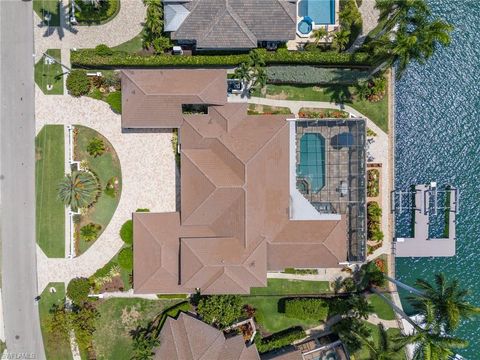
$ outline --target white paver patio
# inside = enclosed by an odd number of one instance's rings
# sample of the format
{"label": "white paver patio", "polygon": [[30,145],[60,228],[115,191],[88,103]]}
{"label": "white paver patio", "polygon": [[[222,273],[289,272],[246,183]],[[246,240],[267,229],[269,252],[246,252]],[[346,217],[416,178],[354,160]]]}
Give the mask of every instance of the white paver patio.
{"label": "white paver patio", "polygon": [[65,25],[66,12],[68,8],[69,0],[61,0],[61,9],[60,13],[64,15],[61,20],[63,26],[55,27],[47,27],[42,25],[42,21],[35,12],[34,19],[35,56],[37,60],[41,58],[43,52],[50,49],[92,48],[99,44],[105,44],[109,46],[116,46],[133,38],[141,32],[143,27],[142,24],[145,18],[146,10],[142,0],[121,0],[120,12],[110,21],[102,25],[82,26],[77,25],[72,27]]}
{"label": "white paver patio", "polygon": [[88,277],[110,260],[120,249],[123,243],[119,236],[120,227],[126,220],[131,219],[131,213],[138,208],[148,208],[152,211],[164,212],[175,211],[175,161],[171,143],[172,131],[152,131],[122,132],[120,120],[120,115],[115,114],[105,102],[86,97],[76,98],[66,95],[61,96],[45,95],[37,87],[36,96],[36,126],[37,134],[45,124],[83,125],[94,129],[106,137],[114,147],[120,160],[122,175],[122,192],[118,206],[108,226],[92,246],[83,254],[73,259],[49,259],[37,245],[38,289],[40,293],[49,282],[67,282],[74,277]]}

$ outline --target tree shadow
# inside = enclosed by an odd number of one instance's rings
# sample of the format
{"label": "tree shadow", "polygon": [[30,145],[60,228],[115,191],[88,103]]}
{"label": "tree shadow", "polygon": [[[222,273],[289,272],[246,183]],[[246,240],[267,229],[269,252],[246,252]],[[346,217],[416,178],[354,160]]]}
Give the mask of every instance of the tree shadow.
{"label": "tree shadow", "polygon": [[345,103],[351,103],[353,99],[353,94],[348,85],[326,85],[324,92],[325,94],[329,95],[331,103],[332,102],[341,105]]}
{"label": "tree shadow", "polygon": [[43,18],[40,23],[36,24],[40,28],[45,28],[43,35],[43,37],[50,37],[57,33],[60,40],[64,38],[65,34],[65,30],[73,34],[77,34],[79,31],[70,24],[69,7],[68,5],[64,5],[60,2],[58,6],[59,26],[49,26]]}

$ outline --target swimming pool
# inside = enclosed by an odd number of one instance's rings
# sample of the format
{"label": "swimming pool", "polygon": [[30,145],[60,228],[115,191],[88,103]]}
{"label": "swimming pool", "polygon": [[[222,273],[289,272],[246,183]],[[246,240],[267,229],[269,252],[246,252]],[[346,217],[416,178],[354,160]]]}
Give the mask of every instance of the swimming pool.
{"label": "swimming pool", "polygon": [[298,7],[298,16],[302,18],[305,17],[310,17],[314,21],[315,25],[331,25],[335,24],[335,0],[300,0]]}
{"label": "swimming pool", "polygon": [[[300,159],[297,168],[297,177],[306,180],[309,184],[309,188],[308,190],[315,193],[321,190],[325,185],[325,139],[319,133],[305,133],[300,140]],[[297,189],[303,193],[306,193],[305,184],[297,181]]]}

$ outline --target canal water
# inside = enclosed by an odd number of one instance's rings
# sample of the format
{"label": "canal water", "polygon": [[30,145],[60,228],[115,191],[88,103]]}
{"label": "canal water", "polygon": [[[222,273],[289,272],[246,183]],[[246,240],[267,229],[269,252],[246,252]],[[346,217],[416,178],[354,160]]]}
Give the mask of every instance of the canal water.
{"label": "canal water", "polygon": [[[452,258],[427,258],[397,259],[396,275],[400,280],[413,285],[416,278],[432,280],[435,273],[444,272],[449,279],[458,279],[463,287],[470,289],[472,293],[470,300],[480,306],[480,0],[429,0],[434,14],[444,18],[455,26],[451,47],[439,50],[425,65],[412,64],[402,79],[396,83],[396,163],[395,172],[396,188],[408,190],[411,185],[435,181],[440,185],[454,184],[460,191],[460,212],[457,218],[457,255]],[[462,323],[457,335],[470,340],[470,347],[458,352],[470,360],[480,359],[480,319]],[[397,217],[396,228],[398,237],[408,236],[411,227],[409,215]],[[410,311],[405,300],[405,294],[401,293],[404,306]],[[437,234],[442,231],[437,228],[432,230]]]}

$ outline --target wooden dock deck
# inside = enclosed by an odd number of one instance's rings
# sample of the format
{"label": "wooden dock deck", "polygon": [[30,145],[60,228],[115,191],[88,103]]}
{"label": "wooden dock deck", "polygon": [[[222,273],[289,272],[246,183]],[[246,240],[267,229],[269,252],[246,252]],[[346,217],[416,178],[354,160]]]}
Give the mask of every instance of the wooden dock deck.
{"label": "wooden dock deck", "polygon": [[452,187],[447,190],[450,194],[450,199],[448,214],[448,238],[429,238],[430,196],[430,187],[426,185],[417,185],[415,188],[415,202],[414,231],[413,238],[396,238],[394,244],[396,257],[446,257],[455,256],[456,248],[456,216],[458,209],[458,194],[457,189]]}

